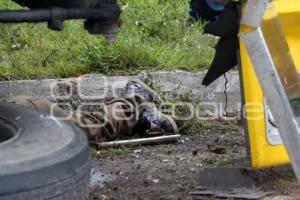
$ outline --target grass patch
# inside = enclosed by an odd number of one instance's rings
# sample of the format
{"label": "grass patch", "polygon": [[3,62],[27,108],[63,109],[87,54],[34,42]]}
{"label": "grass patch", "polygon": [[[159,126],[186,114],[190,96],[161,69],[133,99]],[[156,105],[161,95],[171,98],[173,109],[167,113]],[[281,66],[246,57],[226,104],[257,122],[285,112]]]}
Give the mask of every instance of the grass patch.
{"label": "grass patch", "polygon": [[234,158],[233,159],[232,155],[213,155],[209,157],[205,160],[204,161],[206,165],[211,165],[217,167],[231,166],[233,164]]}
{"label": "grass patch", "polygon": [[[103,73],[108,75],[117,74],[134,74],[143,69],[152,70],[167,70],[180,69],[192,71],[206,69],[211,61],[214,52],[212,47],[215,45],[215,38],[201,34],[202,30],[202,24],[192,24],[188,23],[188,0],[181,1],[167,0],[150,0],[146,1],[142,0],[119,0],[122,7],[122,26],[116,42],[112,45],[107,45],[102,36],[89,35],[83,28],[83,21],[75,21],[65,22],[65,28],[63,32],[55,32],[47,29],[47,24],[1,24],[0,29],[0,78],[5,79],[20,79],[54,77],[64,77],[77,76],[81,74],[95,72]],[[21,8],[9,0],[0,2],[0,7],[9,9],[16,8]]]}
{"label": "grass patch", "polygon": [[103,158],[120,157],[126,157],[129,153],[133,152],[134,148],[133,146],[120,146],[118,147],[108,147],[99,149],[93,148],[90,149],[90,150],[92,157],[97,158]]}

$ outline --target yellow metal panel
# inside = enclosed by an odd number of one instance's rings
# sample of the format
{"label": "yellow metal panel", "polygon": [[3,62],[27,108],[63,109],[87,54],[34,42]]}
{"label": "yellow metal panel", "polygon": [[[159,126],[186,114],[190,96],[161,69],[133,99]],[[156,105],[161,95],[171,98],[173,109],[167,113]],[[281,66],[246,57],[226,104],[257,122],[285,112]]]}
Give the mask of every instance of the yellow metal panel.
{"label": "yellow metal panel", "polygon": [[249,59],[244,48],[243,44],[241,44],[242,66],[243,80],[244,84],[245,98],[247,117],[247,122],[249,138],[251,155],[252,167],[256,169],[287,163],[288,162],[288,158],[283,145],[276,146],[270,145],[267,139],[267,134],[265,117],[264,112],[263,94]]}
{"label": "yellow metal panel", "polygon": [[300,1],[298,0],[278,0],[275,4],[279,14],[280,18],[289,46],[290,49],[295,63],[299,71],[300,67],[300,22],[299,24],[300,16]]}
{"label": "yellow metal panel", "polygon": [[[288,156],[283,145],[271,145],[267,138],[267,129],[265,117],[265,110],[264,106],[263,93],[259,84],[247,53],[243,44],[241,42],[241,54],[242,70],[245,100],[246,104],[247,122],[249,136],[252,165],[253,168],[258,169],[278,165],[285,164],[289,162]],[[294,61],[299,71],[300,67],[300,26],[299,22],[300,16],[300,0],[276,0],[276,8],[279,14],[281,23],[282,23]]]}

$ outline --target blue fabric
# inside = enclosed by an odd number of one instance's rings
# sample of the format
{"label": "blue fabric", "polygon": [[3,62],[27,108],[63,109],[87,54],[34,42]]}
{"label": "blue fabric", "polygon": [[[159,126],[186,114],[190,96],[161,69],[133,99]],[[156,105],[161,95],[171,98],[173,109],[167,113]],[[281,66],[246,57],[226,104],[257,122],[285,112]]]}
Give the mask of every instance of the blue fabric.
{"label": "blue fabric", "polygon": [[218,19],[218,17],[225,7],[225,5],[221,3],[216,2],[214,3],[209,3],[208,0],[191,0],[190,3],[190,15],[193,20],[197,21],[201,19],[203,19],[209,21],[217,21]]}
{"label": "blue fabric", "polygon": [[222,11],[225,7],[226,6],[222,3],[218,2],[209,2],[209,0],[205,0],[207,4],[212,10],[217,11]]}

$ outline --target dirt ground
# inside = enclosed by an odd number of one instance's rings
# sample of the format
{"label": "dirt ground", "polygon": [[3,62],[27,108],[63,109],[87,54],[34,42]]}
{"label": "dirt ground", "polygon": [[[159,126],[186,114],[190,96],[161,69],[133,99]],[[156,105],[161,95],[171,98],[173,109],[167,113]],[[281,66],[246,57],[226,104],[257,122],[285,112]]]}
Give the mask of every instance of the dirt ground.
{"label": "dirt ground", "polygon": [[[245,147],[243,131],[235,125],[219,122],[222,126],[204,127],[192,134],[184,135],[179,143],[159,145],[126,147],[103,149],[97,151],[93,150],[93,165],[92,176],[91,199],[120,200],[170,200],[184,200],[189,199],[194,200],[217,199],[210,196],[192,196],[188,194],[193,188],[199,184],[199,172],[205,168],[216,166],[220,167],[229,166],[244,166],[248,162],[240,162],[247,158]],[[282,167],[259,171],[257,172],[257,187],[267,191],[274,191],[273,195],[265,199],[275,199],[279,200],[288,199],[300,199],[300,190],[290,166],[284,166]]]}

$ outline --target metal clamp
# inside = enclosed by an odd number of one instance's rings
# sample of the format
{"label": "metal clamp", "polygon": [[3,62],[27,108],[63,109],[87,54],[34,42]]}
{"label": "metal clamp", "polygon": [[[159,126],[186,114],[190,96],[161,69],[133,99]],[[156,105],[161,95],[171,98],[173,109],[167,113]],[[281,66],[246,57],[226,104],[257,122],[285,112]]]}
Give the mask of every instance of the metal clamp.
{"label": "metal clamp", "polygon": [[246,7],[244,15],[242,17],[241,24],[253,27],[259,27],[261,23],[262,19],[263,16],[267,7],[269,0],[249,0],[246,5]]}

